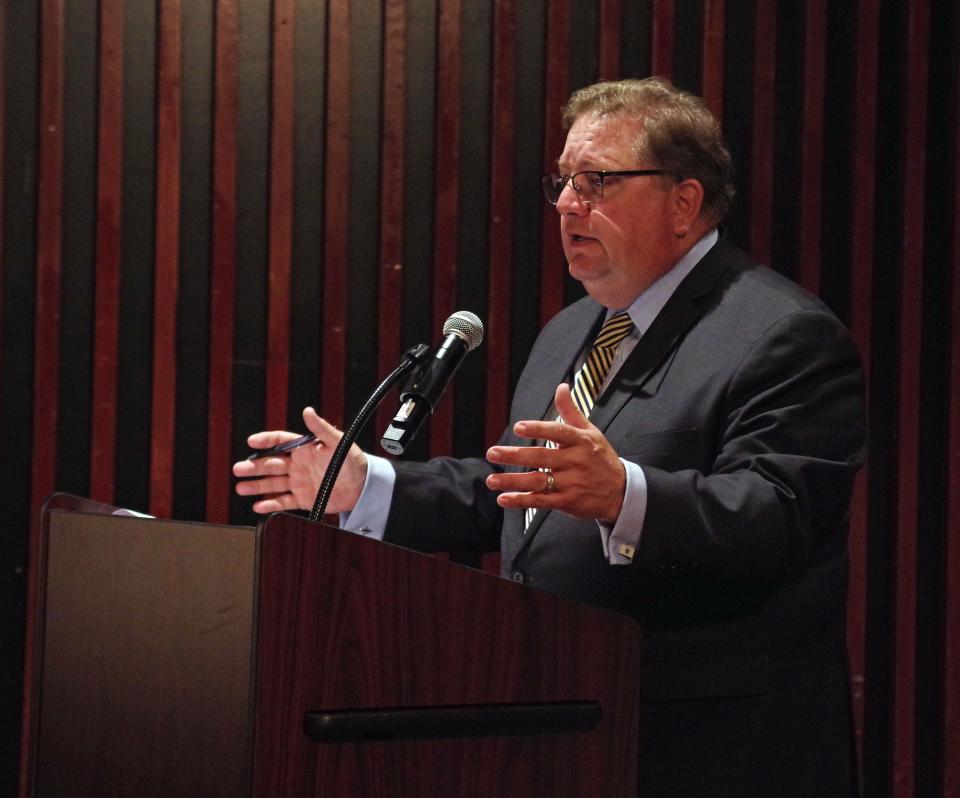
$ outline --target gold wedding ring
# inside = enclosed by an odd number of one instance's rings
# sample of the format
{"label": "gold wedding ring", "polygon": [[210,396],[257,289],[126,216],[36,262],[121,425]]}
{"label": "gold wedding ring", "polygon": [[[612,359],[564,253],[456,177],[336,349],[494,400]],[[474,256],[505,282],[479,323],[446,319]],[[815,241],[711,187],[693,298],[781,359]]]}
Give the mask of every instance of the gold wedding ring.
{"label": "gold wedding ring", "polygon": [[553,473],[547,470],[546,475],[546,485],[543,491],[546,494],[552,494],[555,490],[555,479]]}

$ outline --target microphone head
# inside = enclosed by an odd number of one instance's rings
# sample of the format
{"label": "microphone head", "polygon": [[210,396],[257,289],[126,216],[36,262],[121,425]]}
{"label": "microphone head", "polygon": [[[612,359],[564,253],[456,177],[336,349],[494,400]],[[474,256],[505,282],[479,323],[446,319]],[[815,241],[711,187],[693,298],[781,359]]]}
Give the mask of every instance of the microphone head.
{"label": "microphone head", "polygon": [[483,324],[479,317],[470,311],[461,310],[454,313],[444,322],[443,329],[443,335],[454,334],[463,339],[467,346],[467,351],[471,351],[481,344],[484,333]]}

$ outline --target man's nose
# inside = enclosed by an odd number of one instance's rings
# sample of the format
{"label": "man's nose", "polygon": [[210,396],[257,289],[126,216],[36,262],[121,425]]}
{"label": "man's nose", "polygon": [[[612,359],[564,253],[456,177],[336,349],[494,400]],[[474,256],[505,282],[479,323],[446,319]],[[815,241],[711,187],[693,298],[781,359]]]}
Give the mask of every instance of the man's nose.
{"label": "man's nose", "polygon": [[569,180],[561,191],[556,204],[557,211],[562,214],[572,213],[578,215],[582,215],[589,211],[589,206],[583,203],[573,186],[573,181]]}

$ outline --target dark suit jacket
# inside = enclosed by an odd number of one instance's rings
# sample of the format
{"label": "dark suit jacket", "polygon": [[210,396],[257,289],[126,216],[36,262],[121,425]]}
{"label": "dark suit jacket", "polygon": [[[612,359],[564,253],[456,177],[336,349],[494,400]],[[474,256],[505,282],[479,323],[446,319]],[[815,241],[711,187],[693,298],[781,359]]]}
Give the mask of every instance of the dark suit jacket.
{"label": "dark suit jacket", "polygon": [[[860,362],[848,332],[817,298],[749,258],[723,237],[688,275],[597,402],[591,417],[622,458],[641,464],[648,484],[648,504],[640,543],[631,566],[610,566],[603,556],[597,525],[554,512],[539,512],[524,535],[522,512],[501,512],[483,481],[493,468],[486,460],[439,458],[423,464],[400,463],[385,540],[421,550],[501,551],[503,574],[532,586],[629,614],[639,620],[644,632],[641,780],[645,795],[847,795],[852,787],[845,630],[847,512],[854,474],[864,457],[864,411]],[[569,379],[575,359],[591,343],[605,310],[587,297],[565,309],[547,324],[534,346],[515,393],[510,421],[545,417],[558,382]],[[518,442],[508,428],[503,442]]]}

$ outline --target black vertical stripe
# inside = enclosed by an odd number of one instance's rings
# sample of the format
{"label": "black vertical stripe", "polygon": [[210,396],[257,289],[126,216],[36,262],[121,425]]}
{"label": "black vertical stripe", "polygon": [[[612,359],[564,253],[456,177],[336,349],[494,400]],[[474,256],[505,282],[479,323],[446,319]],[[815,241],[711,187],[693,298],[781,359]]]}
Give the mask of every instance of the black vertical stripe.
{"label": "black vertical stripe", "polygon": [[[896,469],[896,365],[899,282],[900,224],[902,195],[898,170],[877,169],[876,206],[878,221],[875,240],[874,317],[882,321],[873,330],[870,396],[870,433],[871,477],[869,489],[870,518],[867,605],[868,630],[866,650],[863,762],[875,764],[864,772],[864,795],[891,795],[886,763],[892,760],[892,709],[893,677],[891,653],[893,624]],[[902,120],[902,74],[905,13],[894,3],[880,16],[880,32],[877,119]],[[899,162],[902,151],[902,131],[898,124],[880,124],[877,133],[877,164]]]}
{"label": "black vertical stripe", "polygon": [[96,89],[97,5],[95,0],[82,0],[65,5],[64,138],[64,195],[63,216],[62,295],[70,300],[61,303],[61,326],[57,477],[58,488],[85,496],[89,486],[90,416],[91,408],[89,387],[92,376],[93,285],[96,196]]}
{"label": "black vertical stripe", "polygon": [[295,425],[304,406],[319,406],[319,368],[321,360],[322,297],[321,284],[323,269],[324,160],[325,136],[324,120],[326,59],[326,16],[322,5],[314,2],[299,2],[296,8],[294,110],[294,134],[296,165],[294,173],[294,216],[292,233],[290,382],[288,416]]}
{"label": "black vertical stripe", "polygon": [[545,201],[539,184],[542,172],[544,131],[541,114],[534,110],[544,107],[546,19],[544,4],[519,2],[516,7],[517,22],[516,145],[516,168],[514,178],[514,243],[513,254],[514,270],[512,286],[510,373],[511,394],[540,326],[539,317],[540,226],[538,219]]}
{"label": "black vertical stripe", "polygon": [[[433,329],[430,291],[433,255],[434,173],[436,63],[437,5],[427,0],[410,0],[407,7],[406,76],[408,89],[406,109],[404,200],[404,278],[402,331],[404,348],[423,342],[434,347],[441,332]],[[428,435],[422,434],[408,450],[410,460],[426,457]]]}
{"label": "black vertical stripe", "polygon": [[[382,50],[382,16],[379,4],[353,4],[351,8],[350,62],[350,178],[348,236],[349,268],[347,286],[348,307],[346,397],[344,423],[351,421],[384,375],[377,375],[377,353],[380,207],[380,158]],[[368,426],[360,437],[361,444],[370,450],[381,433]]]}
{"label": "black vertical stripe", "polygon": [[958,154],[953,148],[956,137],[943,134],[950,129],[958,107],[957,97],[956,38],[960,17],[955,4],[938,0],[931,5],[931,30],[926,172],[922,349],[921,361],[920,472],[919,480],[918,571],[924,576],[917,581],[916,746],[916,789],[918,795],[942,795],[944,786],[944,749],[957,743],[944,738],[943,712],[945,692],[944,677],[947,575],[945,571],[949,518],[946,492],[942,489],[949,477],[949,437],[943,433],[949,429],[950,371],[951,366],[950,335],[952,286],[949,265],[952,258],[954,208],[952,202]]}
{"label": "black vertical stripe", "polygon": [[209,342],[210,298],[210,262],[212,175],[212,138],[214,15],[213,4],[185,3],[182,10],[182,51],[183,55],[179,269],[178,297],[177,358],[174,489],[173,513],[175,518],[200,519],[205,517]]}
{"label": "black vertical stripe", "polygon": [[730,213],[725,223],[734,241],[744,248],[749,244],[750,172],[752,116],[752,96],[750,91],[744,91],[743,87],[752,85],[754,53],[752,29],[754,4],[750,1],[726,3],[724,86],[725,102],[723,124],[724,134],[734,162],[737,195]]}
{"label": "black vertical stripe", "polygon": [[772,230],[772,266],[792,279],[797,279],[800,220],[800,194],[801,182],[799,174],[802,121],[804,46],[804,6],[800,4],[780,4],[777,9],[775,118],[773,171],[774,183]]}
{"label": "black vertical stripe", "polygon": [[830,89],[825,92],[824,133],[822,236],[823,267],[821,271],[821,297],[846,323],[850,323],[851,254],[852,248],[851,216],[847,209],[853,192],[853,115],[845,110],[854,107],[856,64],[854,49],[845,45],[855,38],[855,16],[835,3],[829,5],[826,49],[834,57],[827,57],[825,84]]}
{"label": "black vertical stripe", "polygon": [[674,17],[675,33],[675,51],[678,55],[674,60],[673,82],[678,86],[699,95],[702,90],[702,72],[704,5],[703,0],[675,0],[675,13]]}
{"label": "black vertical stripe", "polygon": [[155,112],[157,12],[153,4],[135,3],[124,10],[124,91],[123,198],[119,319],[117,453],[116,503],[146,512],[149,496],[149,471],[153,296],[156,131]]}
{"label": "black vertical stripe", "polygon": [[[489,198],[490,170],[491,69],[493,4],[464,3],[462,15],[461,55],[464,66],[461,84],[460,170],[459,201],[460,222],[458,228],[457,307],[473,311],[486,322],[488,247],[488,223],[490,202],[497,203],[498,197]],[[472,352],[458,372],[454,429],[454,453],[463,456],[484,452],[484,425],[476,422],[485,416],[485,349]]]}
{"label": "black vertical stripe", "polygon": [[[239,457],[247,452],[246,439],[249,434],[263,428],[265,400],[267,224],[270,58],[270,7],[259,0],[241,0],[239,5],[240,33],[238,47],[239,73],[238,78],[237,207],[236,318],[234,393],[234,450]],[[230,517],[236,522],[249,522],[255,519],[248,501],[233,494]]]}
{"label": "black vertical stripe", "polygon": [[570,6],[570,25],[568,47],[570,90],[582,87],[594,82],[597,78],[598,68],[599,29],[600,25],[599,10],[596,3],[584,3],[572,2]]}
{"label": "black vertical stripe", "polygon": [[0,425],[5,441],[0,450],[0,470],[4,475],[5,492],[4,511],[6,533],[0,546],[0,625],[5,631],[4,644],[0,649],[0,718],[4,718],[0,744],[0,794],[15,794],[18,772],[23,638],[28,535],[30,523],[30,440],[32,409],[34,302],[36,246],[36,205],[38,78],[38,0],[28,0],[5,4],[0,12],[3,16],[4,97],[4,147],[2,157],[3,227],[0,303]]}
{"label": "black vertical stripe", "polygon": [[651,15],[652,3],[625,2],[622,11],[621,50],[621,69],[623,78],[642,78],[650,75],[651,65],[651,36],[652,24]]}

